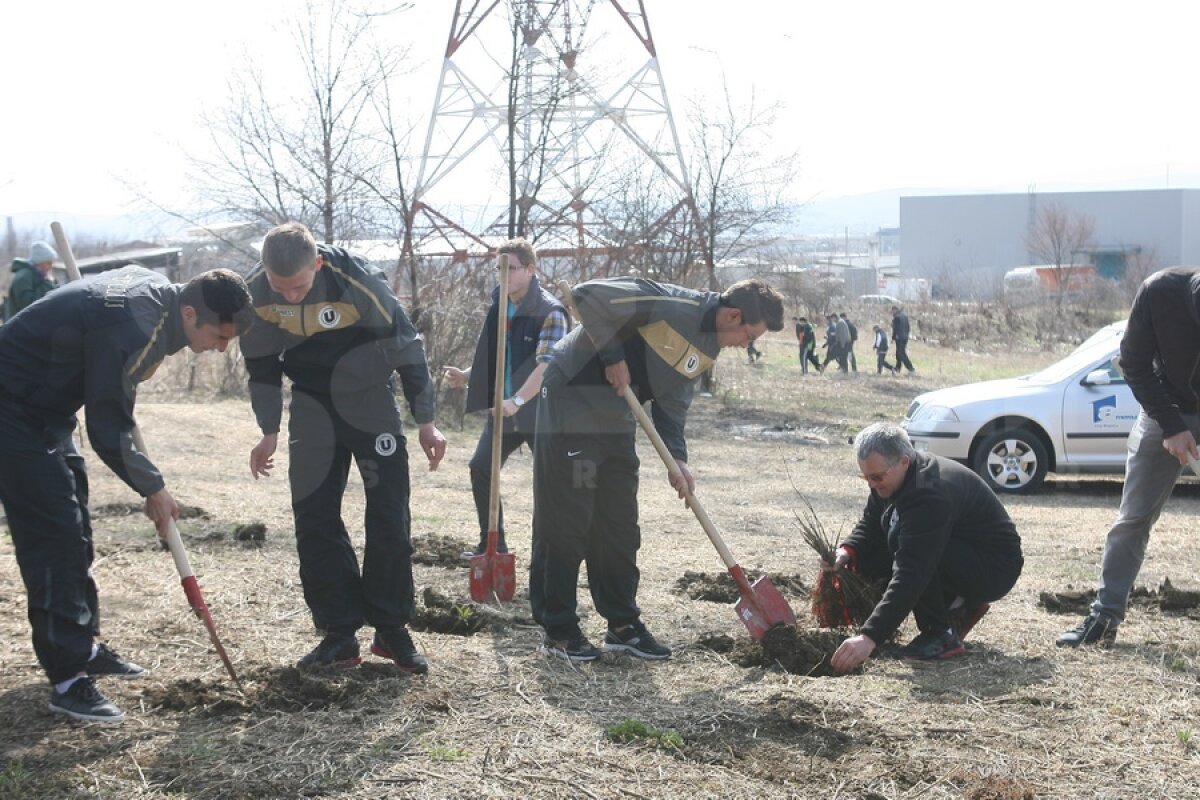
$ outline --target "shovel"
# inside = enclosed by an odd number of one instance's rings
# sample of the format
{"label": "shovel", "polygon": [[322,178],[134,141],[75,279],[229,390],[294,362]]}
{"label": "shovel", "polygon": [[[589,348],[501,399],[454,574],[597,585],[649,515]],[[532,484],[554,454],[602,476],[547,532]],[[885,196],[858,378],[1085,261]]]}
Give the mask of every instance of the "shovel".
{"label": "shovel", "polygon": [[[693,493],[687,492],[686,501],[715,547],[735,582],[741,596],[733,608],[755,641],[760,641],[769,629],[778,625],[795,626],[796,618],[793,610],[778,590],[765,574],[751,585],[742,569],[737,563],[700,502]],[[623,394],[631,410],[672,476],[681,476],[679,467],[631,389],[627,386]]]}
{"label": "shovel", "polygon": [[181,579],[182,586],[190,606],[206,628],[210,639],[226,670],[238,688],[244,692],[244,688],[238,677],[217,633],[216,626],[191,567],[175,522],[170,520],[166,541]]}
{"label": "shovel", "polygon": [[500,477],[503,424],[503,405],[505,385],[508,309],[508,254],[500,254],[499,259],[499,282],[494,390],[492,408],[492,433],[491,466],[487,543],[485,553],[470,557],[469,590],[471,599],[478,602],[494,597],[499,603],[513,599],[515,586],[515,559],[512,553],[498,553],[499,533],[499,481]]}
{"label": "shovel", "polygon": [[[215,624],[193,572],[175,522],[171,519],[166,538],[166,544],[172,555],[187,599],[191,607],[206,627],[211,641],[231,678],[240,690],[244,689],[218,636]],[[68,239],[60,222],[51,222],[51,228],[70,281],[79,280],[81,276]],[[135,444],[143,453],[147,452],[141,433],[135,423],[132,434]]]}

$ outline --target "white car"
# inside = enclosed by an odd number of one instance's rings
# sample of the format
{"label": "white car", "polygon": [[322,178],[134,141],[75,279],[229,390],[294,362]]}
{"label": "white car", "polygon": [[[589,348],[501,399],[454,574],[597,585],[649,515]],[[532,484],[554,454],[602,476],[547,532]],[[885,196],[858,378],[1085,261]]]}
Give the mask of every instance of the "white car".
{"label": "white car", "polygon": [[1114,362],[1126,324],[1123,320],[1101,329],[1062,360],[1038,372],[1022,377],[963,385],[921,394],[909,407],[903,423],[916,449],[955,459],[976,470],[997,492],[1018,493],[1035,491],[1049,472],[1123,472],[1127,438],[1141,409]]}

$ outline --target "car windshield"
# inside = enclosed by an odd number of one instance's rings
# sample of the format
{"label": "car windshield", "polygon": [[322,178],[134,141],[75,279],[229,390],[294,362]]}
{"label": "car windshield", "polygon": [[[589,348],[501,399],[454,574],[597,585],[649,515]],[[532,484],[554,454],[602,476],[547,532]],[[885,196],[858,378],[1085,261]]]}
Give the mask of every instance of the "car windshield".
{"label": "car windshield", "polygon": [[1119,352],[1119,337],[1115,337],[1113,341],[1098,341],[1087,347],[1081,347],[1063,359],[1037,372],[1024,376],[1018,379],[1037,385],[1049,385],[1065,380],[1082,369],[1108,365],[1108,361]]}

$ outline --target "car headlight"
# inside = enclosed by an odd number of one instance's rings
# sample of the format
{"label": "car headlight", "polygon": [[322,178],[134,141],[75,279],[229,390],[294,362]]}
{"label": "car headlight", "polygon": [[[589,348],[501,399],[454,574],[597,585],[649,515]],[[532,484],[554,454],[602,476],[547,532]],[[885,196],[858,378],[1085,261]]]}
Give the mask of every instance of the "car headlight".
{"label": "car headlight", "polygon": [[949,407],[936,405],[925,405],[916,411],[913,417],[909,420],[911,424],[922,423],[958,422],[959,418],[953,409]]}

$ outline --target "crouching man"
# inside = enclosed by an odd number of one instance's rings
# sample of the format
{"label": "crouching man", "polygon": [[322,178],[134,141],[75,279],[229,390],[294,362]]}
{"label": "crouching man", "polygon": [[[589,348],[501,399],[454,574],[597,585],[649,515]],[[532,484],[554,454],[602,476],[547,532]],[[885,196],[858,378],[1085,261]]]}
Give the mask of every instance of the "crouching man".
{"label": "crouching man", "polygon": [[49,710],[79,720],[107,723],[121,722],[124,714],[93,685],[94,677],[136,678],[145,671],[95,640],[99,632],[99,601],[91,570],[94,553],[88,506],[88,479],[85,463],[71,440],[78,410],[85,408],[89,443],[105,465],[145,500],[145,511],[163,538],[180,511],[160,472],[133,440],[136,386],[151,376],[167,356],[189,347],[193,352],[222,351],[253,322],[250,297],[242,277],[225,269],[206,272],[179,286],[151,270],[130,266],[74,282],[32,303],[0,328],[0,495],[26,591],[34,651],[52,686]]}
{"label": "crouching man", "polygon": [[871,491],[860,521],[838,549],[836,561],[869,579],[887,579],[886,591],[858,635],[848,638],[835,652],[830,662],[837,671],[847,672],[857,667],[913,613],[921,633],[895,654],[901,658],[923,660],[949,659],[964,652],[963,639],[994,602],[1005,596],[1016,583],[1023,565],[1019,535],[1002,504],[980,477],[962,465],[936,455],[916,454],[904,429],[891,424],[878,423],[861,430],[855,441],[858,466]]}

